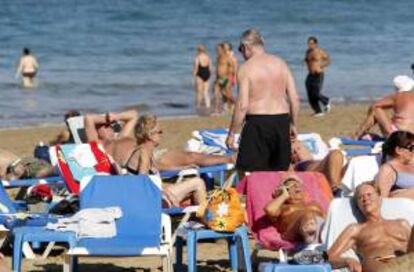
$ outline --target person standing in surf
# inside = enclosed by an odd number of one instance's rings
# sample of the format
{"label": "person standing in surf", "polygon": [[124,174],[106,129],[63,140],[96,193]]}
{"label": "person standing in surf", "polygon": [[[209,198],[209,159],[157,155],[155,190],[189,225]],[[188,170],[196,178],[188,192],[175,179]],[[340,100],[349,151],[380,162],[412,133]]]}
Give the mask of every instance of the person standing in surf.
{"label": "person standing in surf", "polygon": [[202,106],[203,100],[205,105],[206,111],[209,112],[211,103],[209,93],[209,79],[211,74],[210,59],[207,53],[205,46],[200,43],[197,47],[197,53],[194,61],[193,74],[193,84],[195,88],[196,95],[195,100],[195,107],[197,112],[199,112]]}
{"label": "person standing in surf", "polygon": [[20,60],[19,65],[16,72],[16,76],[17,78],[20,74],[22,78],[23,87],[28,88],[33,88],[34,86],[34,80],[38,70],[39,66],[37,61],[35,57],[31,54],[30,49],[26,48],[23,48],[22,56]]}
{"label": "person standing in surf", "polygon": [[[307,90],[308,100],[311,106],[315,113],[314,116],[319,117],[323,116],[325,112],[329,112],[331,108],[330,99],[326,96],[321,93],[323,84],[324,76],[324,70],[330,63],[330,57],[324,49],[318,47],[318,41],[316,37],[312,36],[308,38],[308,49],[306,53],[304,61],[306,64],[308,69],[308,73],[305,84]],[[321,102],[324,108],[323,107],[323,111],[320,106],[319,102]]]}

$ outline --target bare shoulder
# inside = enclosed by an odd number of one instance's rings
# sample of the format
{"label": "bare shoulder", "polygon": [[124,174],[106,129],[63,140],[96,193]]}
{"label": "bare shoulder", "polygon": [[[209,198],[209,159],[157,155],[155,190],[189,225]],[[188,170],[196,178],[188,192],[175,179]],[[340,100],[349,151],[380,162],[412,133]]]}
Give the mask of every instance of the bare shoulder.
{"label": "bare shoulder", "polygon": [[343,232],[351,236],[355,236],[354,237],[358,236],[362,229],[364,229],[366,226],[366,224],[362,223],[353,223],[349,225],[348,225]]}

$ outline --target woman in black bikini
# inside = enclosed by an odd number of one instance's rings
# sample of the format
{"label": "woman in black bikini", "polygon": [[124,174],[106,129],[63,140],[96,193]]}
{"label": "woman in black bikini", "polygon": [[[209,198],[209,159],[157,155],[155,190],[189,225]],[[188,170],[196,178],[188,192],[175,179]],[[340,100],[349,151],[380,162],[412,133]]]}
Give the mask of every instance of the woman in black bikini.
{"label": "woman in black bikini", "polygon": [[199,44],[197,47],[197,54],[195,58],[193,70],[193,82],[195,89],[196,93],[195,104],[196,110],[200,110],[204,99],[205,106],[208,112],[210,107],[210,98],[208,88],[209,90],[209,80],[211,72],[210,65],[210,59],[207,53],[206,49],[204,45]]}
{"label": "woman in black bikini", "polygon": [[[156,162],[161,154],[156,149],[159,144],[161,139],[162,131],[156,117],[152,115],[145,115],[140,117],[135,127],[135,136],[137,143],[137,145],[126,160],[120,166],[130,174],[142,174],[146,175],[151,174],[159,174],[157,167]],[[168,205],[166,206],[178,206],[182,201],[188,197],[192,197],[192,203],[199,206],[206,197],[206,189],[204,181],[198,177],[192,177],[190,178],[185,178],[182,182],[163,186],[163,194]]]}

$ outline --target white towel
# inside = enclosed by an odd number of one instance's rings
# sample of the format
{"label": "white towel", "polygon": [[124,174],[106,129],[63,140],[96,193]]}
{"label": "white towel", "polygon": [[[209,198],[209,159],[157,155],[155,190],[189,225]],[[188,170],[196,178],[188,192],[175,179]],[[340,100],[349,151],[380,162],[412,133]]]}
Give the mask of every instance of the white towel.
{"label": "white towel", "polygon": [[375,177],[378,172],[379,168],[379,157],[371,155],[369,156],[357,156],[350,159],[348,166],[342,179],[342,187],[344,191],[344,195],[348,196],[352,195],[356,187],[360,184],[367,181],[372,181]]}
{"label": "white towel", "polygon": [[110,238],[116,236],[116,228],[115,219],[122,217],[122,210],[118,207],[109,207],[100,209],[98,208],[83,209],[71,217],[59,219],[57,223],[49,223],[46,225],[46,229],[65,232],[66,231],[71,231],[75,232],[78,238]]}

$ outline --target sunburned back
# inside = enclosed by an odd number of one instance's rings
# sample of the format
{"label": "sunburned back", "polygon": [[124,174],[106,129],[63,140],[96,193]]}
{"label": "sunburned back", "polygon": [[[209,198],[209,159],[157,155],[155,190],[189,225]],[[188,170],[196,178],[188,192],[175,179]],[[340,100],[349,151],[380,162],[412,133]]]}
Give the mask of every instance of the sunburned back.
{"label": "sunburned back", "polygon": [[209,65],[209,59],[208,55],[204,53],[200,53],[197,58],[198,58],[199,64],[200,65],[203,67],[208,67]]}
{"label": "sunburned back", "polygon": [[[129,158],[131,154],[136,147],[136,142],[134,139],[130,138],[124,138],[116,141],[108,147],[105,147],[106,150],[108,148],[107,152],[112,156],[116,163],[122,166]],[[136,161],[135,164],[133,165],[136,165]]]}
{"label": "sunburned back", "polygon": [[33,56],[29,55],[28,56],[24,56],[22,59],[22,71],[25,72],[33,72],[37,70],[37,63]]}
{"label": "sunburned back", "polygon": [[286,63],[277,57],[266,54],[263,54],[250,59],[244,64],[249,76],[248,77],[250,85],[248,114],[281,114],[289,112],[289,108],[287,96],[287,67]]}
{"label": "sunburned back", "polygon": [[400,130],[406,130],[414,132],[414,91],[409,91],[411,92],[406,92],[398,93],[396,96],[394,111],[395,113],[394,118],[394,122]]}
{"label": "sunburned back", "polygon": [[400,220],[385,220],[377,222],[369,222],[360,225],[360,229],[356,239],[356,248],[358,253],[364,258],[370,259],[371,258],[388,256],[406,252],[410,233],[410,228],[407,221],[399,219]]}

